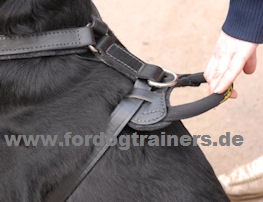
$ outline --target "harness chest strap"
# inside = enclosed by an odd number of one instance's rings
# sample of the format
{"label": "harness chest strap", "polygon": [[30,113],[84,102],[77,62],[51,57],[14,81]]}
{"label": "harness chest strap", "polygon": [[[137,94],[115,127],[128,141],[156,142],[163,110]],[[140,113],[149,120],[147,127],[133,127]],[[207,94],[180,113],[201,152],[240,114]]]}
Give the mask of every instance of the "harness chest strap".
{"label": "harness chest strap", "polygon": [[[52,192],[48,196],[48,198],[44,201],[51,202],[66,201],[74,194],[76,190],[83,182],[86,178],[87,175],[91,172],[93,168],[110,147],[110,146],[107,142],[104,146],[95,148],[93,154],[85,164],[82,169],[76,171],[70,175],[64,178],[57,188]],[[105,137],[110,140],[118,137],[118,136],[126,125],[127,125],[130,120],[142,105],[144,101],[143,99],[129,98],[124,98],[114,110],[110,117],[109,123],[104,133]],[[138,80],[134,85],[135,89],[143,89],[147,91],[151,91],[151,87],[150,87],[144,82]]]}

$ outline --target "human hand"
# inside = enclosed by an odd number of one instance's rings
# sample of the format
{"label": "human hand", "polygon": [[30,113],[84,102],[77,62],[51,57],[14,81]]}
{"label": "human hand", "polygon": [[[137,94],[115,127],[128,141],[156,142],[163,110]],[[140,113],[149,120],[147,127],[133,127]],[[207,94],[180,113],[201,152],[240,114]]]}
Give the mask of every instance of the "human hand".
{"label": "human hand", "polygon": [[[247,74],[251,74],[255,71],[257,62],[256,55],[256,50],[258,45],[253,43],[240,40],[232,37],[228,35],[223,32],[221,32],[220,36],[216,44],[215,50],[213,55],[210,60],[206,68],[204,75],[208,83],[210,93],[223,93],[234,81],[241,72],[242,70]],[[231,96],[233,98],[237,97],[237,93],[234,89]]]}

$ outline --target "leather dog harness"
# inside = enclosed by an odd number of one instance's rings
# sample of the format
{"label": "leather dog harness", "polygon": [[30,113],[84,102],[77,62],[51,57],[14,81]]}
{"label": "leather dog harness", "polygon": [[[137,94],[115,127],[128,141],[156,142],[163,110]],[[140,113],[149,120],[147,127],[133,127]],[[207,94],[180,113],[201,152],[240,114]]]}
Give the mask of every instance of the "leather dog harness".
{"label": "leather dog harness", "polygon": [[[126,76],[134,82],[134,87],[131,93],[121,101],[112,113],[107,127],[104,134],[110,139],[117,138],[125,126],[128,125],[135,130],[148,131],[159,129],[168,126],[171,122],[199,115],[215,107],[230,97],[232,88],[231,86],[224,94],[213,94],[200,100],[194,102],[176,106],[170,106],[169,101],[170,95],[173,89],[177,87],[190,86],[198,86],[202,83],[206,82],[202,73],[177,75],[160,67],[146,63],[141,60],[128,51],[119,41],[108,27],[101,19],[97,10],[93,4],[93,13],[92,22],[84,27],[51,31],[29,35],[16,37],[12,37],[0,36],[0,60],[6,60],[28,58],[63,55],[79,54],[91,51],[95,57],[112,68]],[[102,147],[96,147],[95,155],[86,162],[84,168],[80,169],[64,179],[53,192],[48,195],[47,201],[51,202],[64,201],[68,200],[108,149],[111,146],[107,143]]]}

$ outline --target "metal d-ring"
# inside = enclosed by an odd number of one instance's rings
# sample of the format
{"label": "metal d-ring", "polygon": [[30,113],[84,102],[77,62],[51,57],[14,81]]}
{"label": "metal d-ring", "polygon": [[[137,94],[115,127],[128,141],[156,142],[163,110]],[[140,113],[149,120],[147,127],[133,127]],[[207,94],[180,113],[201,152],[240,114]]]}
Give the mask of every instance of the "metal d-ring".
{"label": "metal d-ring", "polygon": [[175,85],[176,85],[178,77],[174,72],[168,70],[163,68],[163,72],[164,70],[165,74],[172,75],[173,79],[171,81],[165,82],[156,82],[149,80],[148,79],[148,84],[153,87],[160,88],[171,87]]}

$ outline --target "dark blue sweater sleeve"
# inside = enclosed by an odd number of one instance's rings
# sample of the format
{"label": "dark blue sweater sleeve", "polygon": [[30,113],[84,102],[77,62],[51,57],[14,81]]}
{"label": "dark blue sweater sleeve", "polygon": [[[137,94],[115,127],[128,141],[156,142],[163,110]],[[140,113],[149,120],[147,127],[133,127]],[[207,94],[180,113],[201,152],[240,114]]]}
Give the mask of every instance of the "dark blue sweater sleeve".
{"label": "dark blue sweater sleeve", "polygon": [[263,43],[263,0],[230,0],[230,4],[228,14],[225,22],[222,28],[225,33],[231,36],[239,39],[256,43]]}

